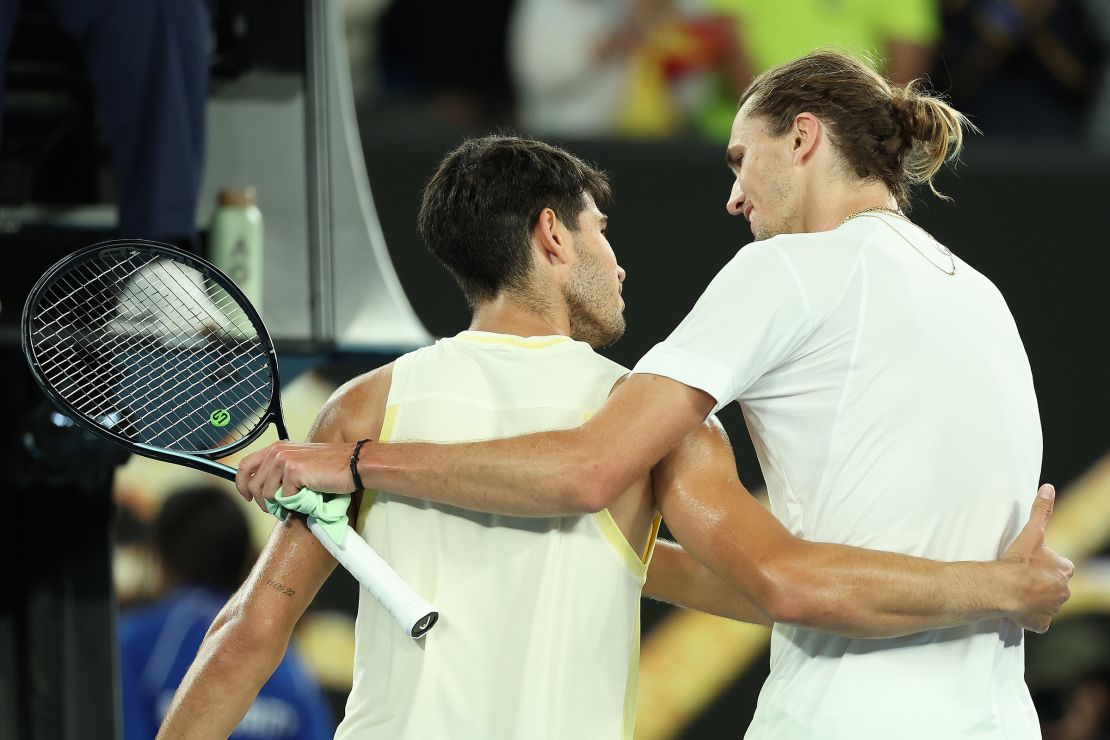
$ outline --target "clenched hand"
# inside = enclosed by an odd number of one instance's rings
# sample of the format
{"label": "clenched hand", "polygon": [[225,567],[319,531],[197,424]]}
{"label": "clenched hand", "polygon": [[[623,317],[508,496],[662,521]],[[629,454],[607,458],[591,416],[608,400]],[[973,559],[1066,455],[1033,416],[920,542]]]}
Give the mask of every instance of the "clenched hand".
{"label": "clenched hand", "polygon": [[266,510],[265,501],[274,499],[280,489],[290,496],[304,487],[319,493],[353,493],[355,486],[350,468],[350,462],[356,443],[299,443],[280,441],[242,459],[236,478],[236,488],[247,501],[254,500],[262,510]]}

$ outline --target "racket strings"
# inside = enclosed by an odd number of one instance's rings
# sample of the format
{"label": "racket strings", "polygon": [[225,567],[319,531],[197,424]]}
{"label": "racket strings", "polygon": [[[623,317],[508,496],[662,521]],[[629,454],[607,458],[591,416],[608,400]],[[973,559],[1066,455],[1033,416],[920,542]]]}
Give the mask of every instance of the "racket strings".
{"label": "racket strings", "polygon": [[[79,332],[70,334],[67,338],[75,342],[78,346],[86,349],[98,342],[104,342],[109,339],[110,327],[106,322],[102,322],[99,328],[89,322],[79,313],[73,313],[71,317],[81,322],[78,326]],[[166,344],[165,338],[152,334],[131,336],[137,350],[154,350],[160,348],[179,348],[184,345],[179,342],[177,346]],[[88,378],[78,375],[68,378],[69,386],[64,382],[59,382],[56,387],[61,393],[72,392],[72,388]],[[72,369],[82,364],[75,356],[69,354],[62,362],[68,363],[63,365],[55,364],[52,369],[62,372]],[[233,355],[233,351],[228,349],[215,354],[215,359],[230,359]],[[185,367],[164,368],[163,374],[192,369],[186,365]],[[71,281],[59,280],[73,292],[82,286],[73,286]],[[193,358],[191,364],[195,364],[205,359],[198,355]],[[150,376],[147,381],[147,385],[152,384],[159,376]],[[96,398],[95,394],[86,394],[87,397]],[[44,335],[43,340],[48,339],[52,335]],[[49,362],[42,363],[49,366]],[[82,407],[82,411],[89,410]]]}
{"label": "racket strings", "polygon": [[[195,431],[188,431],[164,445],[171,449],[177,448],[183,442],[193,434],[197,432],[203,432],[209,442],[209,449],[216,449],[234,441],[226,436],[214,435],[207,427],[201,427]],[[253,410],[257,412],[259,399],[248,394],[229,404],[223,409],[234,417],[233,411],[242,406],[249,412]],[[256,412],[253,423],[245,425],[247,433],[255,427],[262,418],[262,414]],[[265,396],[264,401],[269,401],[268,392]],[[233,437],[236,438],[244,436],[240,434]],[[252,406],[245,406],[249,401]]]}
{"label": "racket strings", "polygon": [[[180,346],[175,347],[152,335],[133,335],[131,346],[137,350],[153,351],[157,349],[180,349]],[[70,355],[52,363],[48,360],[42,364],[60,372],[64,372],[79,366],[80,362],[75,356]],[[208,357],[219,360],[231,360],[235,355],[234,349],[217,344],[218,349],[214,352],[210,352]],[[72,339],[79,347],[88,348],[92,343],[82,339],[80,333]],[[165,372],[179,372],[190,369],[187,364],[185,367],[165,368]],[[200,362],[206,358],[198,355],[193,357],[190,364]],[[59,390],[65,392],[71,389],[63,382],[58,385]],[[68,379],[71,384],[80,382],[83,378],[74,376]],[[104,330],[99,337],[93,336],[94,340],[98,339],[102,341],[106,338]],[[148,384],[156,380],[158,376],[152,376],[148,378]],[[96,328],[86,324],[83,326],[91,332]],[[125,360],[122,364],[126,367],[132,365]]]}
{"label": "racket strings", "polygon": [[[77,393],[88,399],[108,395],[95,392],[106,389],[101,375],[111,376],[112,365],[104,361],[108,356],[104,322],[94,323],[92,318],[107,311],[104,305],[86,305],[85,313],[77,310],[82,289],[87,288],[90,281],[75,285],[68,275],[58,279],[58,286],[65,290],[54,307],[60,308],[71,302],[75,307],[64,311],[55,311],[58,315],[52,320],[34,328],[38,345],[40,365],[53,382],[56,390],[67,396]],[[48,316],[52,307],[48,301],[54,296],[48,294],[44,299],[45,306],[40,313]],[[82,407],[82,412],[91,413],[93,409]],[[89,362],[90,357],[102,360],[99,362]],[[87,386],[92,392],[80,393]],[[67,318],[71,321],[68,325],[61,322]],[[45,330],[52,327],[54,331],[49,333]],[[49,350],[61,350],[52,354]]]}
{"label": "racket strings", "polygon": [[60,276],[42,294],[32,318],[31,339],[40,368],[55,390],[81,412],[129,440],[182,451],[217,450],[251,433],[266,416],[274,384],[268,354],[251,319],[233,295],[189,265],[167,257],[123,248],[100,253]]}
{"label": "racket strings", "polygon": [[[183,414],[171,418],[171,416],[191,403],[194,399],[186,399],[159,416],[144,421],[149,424],[154,425],[163,422],[167,425],[184,420],[192,411],[188,410]],[[252,395],[257,391],[266,388],[264,386],[254,389],[248,389],[247,393],[222,409],[230,413],[231,410],[248,401],[252,400]],[[201,427],[197,432],[207,432],[210,441],[217,441],[224,438],[223,434],[214,438],[207,428]],[[172,442],[179,442],[188,437],[191,432],[187,432]],[[255,371],[252,375],[257,374],[261,369]],[[236,390],[233,386],[230,390]],[[267,396],[264,400],[269,400]]]}
{"label": "racket strings", "polygon": [[[73,284],[73,271],[57,276],[55,285],[62,284],[68,292],[63,292],[54,304],[47,301],[40,302],[35,320],[41,322],[35,331],[44,331],[56,323],[60,324],[63,319],[73,317],[82,304],[81,299],[81,291],[90,289],[99,282],[102,289],[106,289],[125,280],[129,273],[125,271],[111,284],[103,284],[104,278],[110,273],[117,270],[126,263],[117,263],[107,270],[93,275],[83,283]],[[53,311],[57,313],[54,319],[48,321],[44,318]],[[72,308],[68,310],[59,310],[67,304],[72,303]],[[91,270],[87,263],[76,269]],[[58,293],[52,289],[56,286],[51,286],[51,293]]]}
{"label": "racket strings", "polygon": [[[234,350],[225,346],[204,354],[195,353],[188,357],[182,365],[163,367],[159,373],[148,373],[144,381],[135,386],[136,391],[153,386],[167,375],[180,375],[196,369],[211,360],[225,362],[236,358]],[[130,346],[138,353],[181,348],[167,345],[156,337],[136,335],[131,337],[134,341]],[[65,381],[58,384],[57,389],[64,393],[74,390],[85,378],[78,376],[72,376]],[[129,370],[135,369],[140,362],[139,358],[125,359],[117,363],[117,367]],[[60,371],[80,364],[77,360],[70,358],[67,365],[56,366]],[[90,398],[96,398],[96,394],[85,394]],[[102,386],[97,386],[100,390],[104,390]],[[221,347],[218,343],[214,347]]]}
{"label": "racket strings", "polygon": [[[188,318],[201,323],[205,328],[209,328],[210,322],[224,332],[230,335],[227,329],[234,328],[245,338],[258,335],[237,302],[226,291],[218,290],[215,296],[207,289],[200,286],[204,292],[200,294],[206,298],[208,306],[201,304],[197,294],[191,291],[190,286],[182,281],[191,279],[178,265],[167,260],[157,260],[150,264],[163,275],[169,277],[175,287],[181,289],[174,292],[175,297],[188,298],[180,307],[185,308],[189,313]],[[144,291],[144,297],[153,300],[159,300],[162,292],[157,290]],[[167,264],[171,264],[179,268],[171,271]]]}
{"label": "racket strings", "polygon": [[[157,406],[164,403],[160,397],[152,393],[146,396],[147,401],[131,405],[130,410],[143,418],[145,427],[161,424],[168,427],[176,425],[185,420],[193,411],[189,406],[195,400],[189,397],[166,409],[159,416],[149,416]],[[158,385],[155,381],[166,379],[171,373],[177,377],[191,368],[187,365],[183,367],[166,368],[148,382],[134,386],[132,390],[140,393],[147,390],[158,391]],[[78,409],[88,415],[95,415],[96,403],[112,400],[109,394],[101,393],[96,396],[85,395],[85,404],[75,403]],[[266,392],[268,386],[264,383],[258,386],[247,389],[247,393],[225,409],[230,411],[252,400],[252,395],[260,392]],[[216,436],[202,426],[195,432],[205,432],[206,439],[213,447],[218,447],[223,435]],[[269,368],[259,368],[234,385],[231,390]],[[184,433],[167,445],[171,447],[189,436],[193,431]],[[138,369],[142,363],[137,362],[129,365],[129,369]],[[194,358],[190,365],[196,365],[198,361]]]}
{"label": "racket strings", "polygon": [[[198,326],[226,329],[235,328],[244,339],[256,334],[245,314],[227,291],[219,290],[215,297],[211,292],[203,293],[209,306],[202,306],[196,296],[196,291],[205,289],[200,285],[183,283],[182,278],[188,279],[183,270],[193,270],[164,259],[152,260],[146,255],[147,260],[140,264],[133,257],[118,263],[99,273],[91,272],[87,264],[77,268],[85,270],[84,281],[74,284],[72,272],[57,279],[70,292],[64,295],[58,305],[69,299],[75,305],[71,310],[62,312],[53,320],[42,325],[43,330],[67,317],[75,317],[80,307],[79,295],[99,282],[102,288],[101,293],[120,288],[144,268],[154,268],[170,280],[154,285],[149,279],[130,285],[124,299],[146,299],[139,304],[149,308],[151,303],[164,301],[166,286],[180,288],[172,293],[179,299],[189,299],[191,304],[182,300],[177,307],[189,311],[187,318],[197,323],[189,326],[189,331],[180,332],[177,340],[184,345],[196,335]],[[146,321],[156,323],[155,328],[164,330],[160,337],[164,340],[173,337],[173,330],[181,327],[180,321],[172,325],[166,322],[168,314],[150,311],[144,315]],[[107,314],[113,306],[102,297],[102,306]],[[105,278],[112,273],[118,273],[110,283],[105,283]],[[166,266],[168,261],[177,269],[172,271]]]}
{"label": "racket strings", "polygon": [[[104,383],[97,383],[104,376],[111,377],[117,369],[106,363],[97,363],[88,368],[77,353],[65,355],[61,362],[52,364],[44,359],[41,364],[58,376],[76,370],[94,370],[93,376],[89,377],[88,373],[76,372],[55,385],[61,393],[72,393],[91,382],[93,393],[86,392],[82,394],[87,401],[110,398],[110,394],[94,392],[105,390]],[[60,313],[59,319],[68,317],[74,320],[74,325],[67,327],[60,325],[58,335],[63,342],[68,341],[87,352],[91,346],[108,341],[108,324],[101,319],[99,326],[85,319],[81,313],[71,310]],[[59,279],[59,284],[70,292],[65,298],[71,298],[92,281],[86,280],[81,284],[74,284],[73,279]],[[94,308],[90,315],[106,316],[108,307],[101,305],[99,311]],[[151,336],[145,343],[148,350],[158,341]],[[127,278],[125,274],[117,277],[114,282],[118,283]],[[91,275],[93,279],[106,276],[106,271],[98,275]],[[81,410],[87,412],[93,410],[86,404]],[[118,270],[120,265],[113,267]]]}
{"label": "racket strings", "polygon": [[[167,412],[156,418],[147,420],[147,427],[152,422],[173,422],[179,420],[180,416],[174,417],[171,412],[182,408],[187,404],[179,403]],[[175,275],[173,271],[168,271],[160,265],[159,268],[161,272],[166,273],[171,280],[176,283],[176,287],[184,287],[180,280],[180,274]],[[224,359],[232,355],[231,348],[226,347],[216,352],[214,356]],[[235,385],[241,385],[247,382],[263,370],[257,369]],[[147,296],[157,296],[162,297],[160,293],[145,288],[142,293]],[[251,391],[264,391],[266,388],[265,378],[261,385],[252,386]],[[179,366],[172,369],[176,374],[180,375],[182,371],[192,369],[187,367],[183,368]],[[160,378],[156,374],[145,385],[154,385]],[[190,318],[200,318],[200,314],[195,310],[190,311]],[[235,403],[236,407],[244,405],[248,399],[244,398]],[[145,344],[149,347],[157,341],[152,338],[148,338]],[[225,296],[221,304],[226,304],[231,301],[230,296]],[[192,364],[200,364],[201,358],[195,356]],[[146,411],[147,407],[152,404],[148,404],[139,407],[139,411]],[[208,311],[204,318],[212,318],[212,311]],[[207,436],[210,442],[217,438],[210,434]],[[235,322],[241,331],[243,325],[239,322]],[[183,435],[173,441],[181,441],[185,435]],[[76,288],[71,281],[67,284],[72,288]],[[167,326],[167,322],[160,322],[161,326]],[[89,400],[95,401],[100,400],[95,397]],[[99,398],[105,398],[103,392]],[[226,326],[225,321],[220,323]],[[88,410],[87,406],[82,410]],[[211,351],[208,356],[212,356]],[[160,343],[165,344],[164,340]],[[167,374],[163,371],[162,375]],[[142,386],[138,387],[141,391]],[[179,268],[176,272],[180,272]],[[240,331],[240,335],[244,332]],[[161,339],[165,339],[164,335]]]}

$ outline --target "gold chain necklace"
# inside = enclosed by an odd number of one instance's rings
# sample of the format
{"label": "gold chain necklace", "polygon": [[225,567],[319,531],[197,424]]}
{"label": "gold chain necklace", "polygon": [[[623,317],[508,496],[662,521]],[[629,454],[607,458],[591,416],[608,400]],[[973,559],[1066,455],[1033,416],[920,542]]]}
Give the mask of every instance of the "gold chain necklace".
{"label": "gold chain necklace", "polygon": [[[838,226],[842,226],[850,220],[859,217],[868,217],[875,218],[884,223],[928,262],[939,270],[950,276],[955,275],[956,267],[953,254],[948,248],[941,244],[929,233],[897,211],[883,207],[872,207],[848,215]],[[897,229],[877,216],[878,213],[886,213],[907,222],[921,230],[933,243],[938,252],[948,257],[951,263],[950,269],[946,269],[936,263],[931,259]],[[877,214],[869,216],[867,214]]]}

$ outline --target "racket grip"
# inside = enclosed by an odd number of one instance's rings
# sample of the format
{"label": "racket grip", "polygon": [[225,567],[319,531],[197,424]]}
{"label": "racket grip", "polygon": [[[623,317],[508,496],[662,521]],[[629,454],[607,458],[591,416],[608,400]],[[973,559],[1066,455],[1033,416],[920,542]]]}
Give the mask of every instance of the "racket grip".
{"label": "racket grip", "polygon": [[309,530],[337,560],[389,613],[404,631],[414,639],[418,639],[428,632],[438,620],[439,613],[434,606],[419,595],[401,577],[362,537],[349,526],[342,545],[335,543],[312,516],[308,516],[307,521]]}

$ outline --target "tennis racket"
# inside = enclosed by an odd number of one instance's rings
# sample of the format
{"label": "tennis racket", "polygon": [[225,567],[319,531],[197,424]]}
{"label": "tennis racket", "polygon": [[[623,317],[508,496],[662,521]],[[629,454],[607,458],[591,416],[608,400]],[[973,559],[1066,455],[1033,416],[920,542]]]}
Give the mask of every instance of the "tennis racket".
{"label": "tennis racket", "polygon": [[[142,240],[116,240],[87,247],[58,262],[39,279],[26,301],[21,327],[23,352],[40,387],[60,410],[78,424],[110,442],[139,455],[202,470],[233,481],[237,470],[215,461],[249,445],[273,422],[281,439],[289,439],[281,406],[276,351],[259,315],[236,284],[209,262],[168,245]],[[349,526],[342,545],[335,543],[312,517],[308,517],[308,529],[413,638],[422,637],[438,620],[437,610],[419,595]]]}

